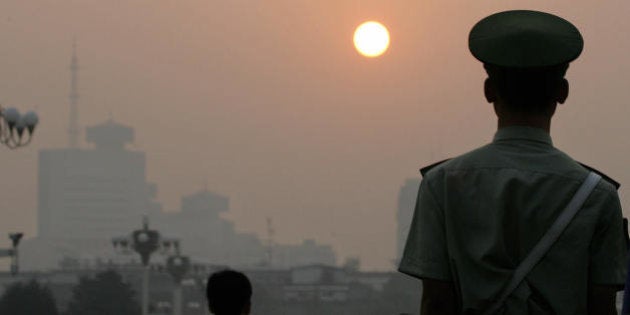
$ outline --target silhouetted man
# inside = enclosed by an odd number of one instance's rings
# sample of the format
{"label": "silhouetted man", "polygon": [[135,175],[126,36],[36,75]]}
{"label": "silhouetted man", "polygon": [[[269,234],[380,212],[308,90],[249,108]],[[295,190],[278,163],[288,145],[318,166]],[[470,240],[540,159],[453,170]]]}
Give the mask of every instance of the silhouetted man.
{"label": "silhouetted man", "polygon": [[[423,279],[421,314],[567,314],[615,314],[615,293],[624,283],[626,251],[620,203],[617,193],[618,184],[606,176],[577,162],[553,146],[549,132],[552,117],[558,104],[564,104],[570,88],[565,76],[569,63],[579,56],[583,47],[583,41],[578,29],[566,20],[547,13],[519,10],[498,13],[485,18],[474,26],[469,37],[469,47],[473,55],[483,63],[488,76],[484,85],[485,99],[493,105],[498,121],[498,129],[491,143],[461,156],[421,169],[423,177],[404,254],[399,267],[399,271]],[[592,104],[604,108],[605,104]]]}
{"label": "silhouetted man", "polygon": [[231,270],[224,270],[211,274],[208,280],[206,289],[206,293],[209,309],[212,314],[219,315],[243,315],[250,314],[252,290],[251,283],[243,273]]}

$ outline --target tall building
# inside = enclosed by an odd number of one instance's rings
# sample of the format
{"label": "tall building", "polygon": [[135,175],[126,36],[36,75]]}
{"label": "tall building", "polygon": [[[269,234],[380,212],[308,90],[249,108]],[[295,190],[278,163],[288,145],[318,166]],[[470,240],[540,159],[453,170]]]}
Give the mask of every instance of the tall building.
{"label": "tall building", "polygon": [[112,254],[111,237],[126,235],[132,230],[136,229],[143,215],[160,212],[161,206],[155,201],[156,193],[156,185],[147,182],[145,172],[146,165],[145,152],[126,149],[126,145],[133,141],[134,135],[133,129],[110,120],[106,122],[86,129],[86,140],[93,146],[89,148],[66,148],[42,150],[39,154],[38,185],[38,234],[36,238],[28,239],[21,245],[22,263],[26,269],[48,269],[56,267],[64,257],[83,259],[108,256]]}
{"label": "tall building", "polygon": [[154,186],[146,182],[146,161],[144,152],[127,150],[124,146],[133,140],[133,129],[110,120],[102,124],[87,128],[86,140],[95,146],[91,149],[83,149],[71,148],[42,150],[39,155],[38,235],[43,238],[84,239],[108,239],[113,236],[127,233],[136,226],[142,215],[147,212],[159,210],[159,206],[153,200],[155,193]]}
{"label": "tall building", "polygon": [[408,234],[410,225],[413,215],[418,190],[420,183],[420,179],[412,178],[414,179],[407,179],[402,187],[401,187],[398,198],[397,225],[397,252],[396,263],[401,259]]}

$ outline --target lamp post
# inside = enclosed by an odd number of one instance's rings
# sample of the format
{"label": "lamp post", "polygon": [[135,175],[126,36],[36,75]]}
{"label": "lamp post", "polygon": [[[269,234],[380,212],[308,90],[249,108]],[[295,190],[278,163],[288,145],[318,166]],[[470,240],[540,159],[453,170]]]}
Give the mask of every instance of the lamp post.
{"label": "lamp post", "polygon": [[19,270],[18,251],[18,247],[19,243],[23,236],[23,233],[9,233],[9,237],[12,242],[12,247],[8,249],[0,249],[0,257],[7,257],[7,256],[11,257],[11,264],[10,268],[11,270],[11,274],[14,276],[18,274]]}
{"label": "lamp post", "polygon": [[142,299],[141,303],[142,311],[142,315],[148,315],[149,293],[149,264],[151,255],[159,250],[168,251],[171,247],[178,250],[180,241],[176,240],[163,238],[158,231],[149,229],[148,220],[146,216],[143,219],[143,228],[132,231],[130,235],[125,237],[118,237],[111,240],[115,250],[120,250],[121,253],[126,254],[130,252],[129,249],[130,248],[140,255],[143,267],[142,288]]}
{"label": "lamp post", "polygon": [[19,270],[18,251],[18,247],[19,243],[23,236],[23,233],[10,233],[9,236],[12,242],[12,253],[11,274],[14,276],[18,274]]}
{"label": "lamp post", "polygon": [[[0,107],[0,142],[9,148],[12,149],[27,145],[31,141],[35,128],[39,121],[39,119],[36,113],[31,110],[22,116],[16,108],[4,108]],[[24,137],[25,130],[28,136]]]}
{"label": "lamp post", "polygon": [[178,249],[176,254],[168,257],[166,265],[167,270],[173,278],[175,285],[173,294],[174,306],[174,310],[173,315],[182,315],[182,280],[190,268],[190,259],[186,256],[181,256]]}

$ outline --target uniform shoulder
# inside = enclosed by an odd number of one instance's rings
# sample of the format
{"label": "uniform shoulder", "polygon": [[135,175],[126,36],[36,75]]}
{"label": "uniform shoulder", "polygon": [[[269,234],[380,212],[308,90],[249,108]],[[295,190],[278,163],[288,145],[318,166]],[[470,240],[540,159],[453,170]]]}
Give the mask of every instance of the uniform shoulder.
{"label": "uniform shoulder", "polygon": [[587,165],[580,162],[577,163],[589,171],[595,172],[596,173],[601,176],[604,180],[613,186],[615,190],[618,190],[620,186],[620,183],[614,180],[610,177],[598,170],[592,167]]}
{"label": "uniform shoulder", "polygon": [[445,159],[420,168],[420,172],[423,177],[430,171],[443,164],[451,160],[451,158],[447,159]]}
{"label": "uniform shoulder", "polygon": [[492,147],[489,145],[485,145],[465,153],[452,158],[445,159],[428,165],[419,169],[423,177],[430,172],[434,170],[446,168],[464,168],[472,166],[476,166],[485,161],[490,160],[494,154]]}

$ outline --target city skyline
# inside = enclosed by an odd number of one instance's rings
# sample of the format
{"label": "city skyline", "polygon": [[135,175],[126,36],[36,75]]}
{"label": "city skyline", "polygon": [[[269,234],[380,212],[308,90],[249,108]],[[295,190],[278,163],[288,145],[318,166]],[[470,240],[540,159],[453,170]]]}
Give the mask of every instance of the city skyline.
{"label": "city skyline", "polygon": [[[230,211],[230,199],[205,188],[194,193],[182,196],[180,210],[166,213],[155,199],[158,186],[146,180],[146,152],[139,150],[129,150],[128,146],[134,139],[135,130],[110,118],[104,122],[86,128],[85,138],[93,147],[83,148],[72,145],[75,141],[69,141],[69,146],[64,148],[41,150],[39,154],[38,179],[38,235],[25,240],[21,246],[22,270],[54,270],[64,261],[119,261],[110,241],[137,229],[138,218],[143,217],[150,226],[165,236],[178,239],[180,248],[196,262],[231,266],[235,268],[253,267],[284,268],[313,264],[337,265],[337,257],[330,245],[322,244],[315,239],[299,239],[288,242],[276,242],[274,238],[272,219],[268,220],[268,235],[263,236],[235,231],[234,222],[221,217]],[[69,140],[74,139],[73,128],[69,128]]]}
{"label": "city skyline", "polygon": [[[366,1],[298,3],[282,0],[267,4],[241,0],[226,3],[188,0],[176,3],[142,0],[117,4],[79,1],[10,1],[0,3],[0,31],[3,41],[0,83],[0,103],[38,111],[41,121],[32,144],[18,151],[3,151],[5,187],[0,192],[0,232],[25,231],[28,238],[36,235],[37,209],[37,151],[66,146],[67,138],[72,42],[75,37],[80,62],[78,107],[81,126],[91,125],[110,115],[137,130],[135,148],[147,152],[147,178],[158,185],[157,199],[168,212],[178,208],[179,197],[206,185],[221,194],[231,196],[233,208],[230,215],[238,230],[265,235],[267,217],[273,217],[278,241],[313,237],[333,246],[341,259],[358,256],[366,269],[391,269],[396,252],[396,208],[399,189],[407,178],[419,178],[418,168],[458,154],[491,140],[496,125],[491,106],[483,102],[483,69],[466,48],[468,31],[478,19],[496,11],[525,7],[555,13],[575,22],[585,37],[585,54],[568,69],[571,91],[567,104],[559,108],[552,132],[555,146],[623,183],[620,192],[624,206],[628,206],[628,175],[624,156],[630,150],[624,136],[629,132],[627,98],[630,62],[626,57],[630,41],[622,30],[630,26],[623,13],[630,9],[630,3],[612,2],[604,4],[563,0],[535,4],[525,1],[468,4],[457,1]],[[370,61],[357,55],[352,44],[352,31],[365,19],[378,19],[388,26],[393,41],[387,54]]]}

